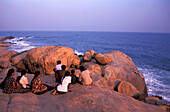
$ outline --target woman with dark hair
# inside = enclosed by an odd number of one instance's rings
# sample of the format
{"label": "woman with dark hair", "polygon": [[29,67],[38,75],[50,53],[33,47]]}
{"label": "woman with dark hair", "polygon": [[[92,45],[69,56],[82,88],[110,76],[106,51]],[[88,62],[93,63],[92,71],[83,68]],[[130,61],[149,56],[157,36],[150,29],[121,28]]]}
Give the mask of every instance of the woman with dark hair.
{"label": "woman with dark hair", "polygon": [[36,71],[34,75],[34,77],[31,82],[31,88],[33,93],[39,95],[44,93],[53,89],[54,87],[49,86],[41,83],[43,82],[39,79],[40,75],[40,71]]}
{"label": "woman with dark hair", "polygon": [[13,69],[9,69],[9,70],[6,77],[2,83],[1,83],[3,91],[3,92],[8,94],[13,93],[22,93],[30,91],[28,90],[30,89],[24,89],[19,86],[18,81],[17,83],[14,77],[13,77],[15,74],[15,70]]}
{"label": "woman with dark hair", "polygon": [[65,75],[62,79],[62,83],[58,85],[52,93],[53,95],[58,94],[63,94],[68,92],[72,92],[71,91],[69,87],[70,82],[71,84],[71,79],[70,72],[68,71],[66,71]]}

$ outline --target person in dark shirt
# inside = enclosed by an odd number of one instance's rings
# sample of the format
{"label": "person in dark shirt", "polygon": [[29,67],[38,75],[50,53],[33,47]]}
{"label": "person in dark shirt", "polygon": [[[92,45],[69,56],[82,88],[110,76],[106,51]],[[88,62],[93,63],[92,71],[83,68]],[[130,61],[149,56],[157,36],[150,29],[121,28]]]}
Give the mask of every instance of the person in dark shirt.
{"label": "person in dark shirt", "polygon": [[61,82],[62,76],[63,78],[66,72],[65,68],[66,70],[66,66],[64,65],[60,66],[62,67],[62,70],[57,70],[55,76],[56,74],[56,82],[62,83]]}
{"label": "person in dark shirt", "polygon": [[75,70],[71,70],[71,78],[72,76],[71,80],[71,84],[75,84],[77,82],[77,78],[75,74]]}

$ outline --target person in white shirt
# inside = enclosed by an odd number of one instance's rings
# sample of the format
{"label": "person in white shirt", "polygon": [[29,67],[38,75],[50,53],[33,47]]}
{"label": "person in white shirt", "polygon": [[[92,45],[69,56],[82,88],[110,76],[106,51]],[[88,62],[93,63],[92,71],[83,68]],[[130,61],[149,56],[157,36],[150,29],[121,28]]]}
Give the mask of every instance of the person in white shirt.
{"label": "person in white shirt", "polygon": [[71,83],[71,78],[70,73],[68,70],[65,74],[65,76],[63,78],[62,83],[58,85],[52,93],[52,95],[59,94],[63,94],[68,92],[72,92],[71,91],[69,88],[69,84]]}
{"label": "person in white shirt", "polygon": [[29,88],[28,80],[25,76],[26,74],[26,70],[22,70],[21,73],[21,77],[19,81],[23,88]]}
{"label": "person in white shirt", "polygon": [[62,70],[61,66],[62,66],[60,59],[59,61],[58,59],[57,64],[55,67],[55,71],[60,70]]}

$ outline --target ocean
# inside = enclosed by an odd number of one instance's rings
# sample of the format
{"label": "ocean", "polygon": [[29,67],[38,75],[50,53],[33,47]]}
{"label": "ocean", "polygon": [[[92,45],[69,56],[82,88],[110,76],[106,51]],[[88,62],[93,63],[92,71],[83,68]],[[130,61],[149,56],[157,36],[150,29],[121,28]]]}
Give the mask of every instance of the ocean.
{"label": "ocean", "polygon": [[144,75],[147,86],[149,96],[155,95],[160,96],[169,101],[170,101],[170,33],[145,33],[123,32],[88,32],[54,31],[0,31],[0,37],[8,36],[12,36],[16,38],[11,40],[7,40],[7,42],[10,42],[13,50],[20,52],[31,49],[31,48],[54,45],[59,46],[65,46],[70,47],[78,54],[83,54],[87,50],[93,49],[96,52],[105,53],[113,50],[117,50],[121,51],[131,57],[133,61],[136,65],[141,73]]}

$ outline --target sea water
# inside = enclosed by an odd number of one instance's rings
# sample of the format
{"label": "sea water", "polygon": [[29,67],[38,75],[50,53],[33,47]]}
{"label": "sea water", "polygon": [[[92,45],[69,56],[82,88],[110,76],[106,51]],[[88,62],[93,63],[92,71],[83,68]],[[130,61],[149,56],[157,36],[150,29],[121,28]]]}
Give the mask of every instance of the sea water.
{"label": "sea water", "polygon": [[71,47],[76,53],[81,54],[85,53],[85,51],[91,49],[96,52],[105,53],[113,50],[117,50],[121,51],[131,57],[133,61],[136,65],[141,73],[143,73],[146,82],[149,95],[156,95],[161,96],[170,102],[170,34],[166,33],[138,33],[116,32],[68,32],[46,31],[0,31],[0,37],[7,36],[13,36],[16,38],[6,41],[10,42],[12,47],[11,50],[14,50],[18,52],[22,52],[22,51],[37,47],[56,45],[57,46],[64,46]]}

